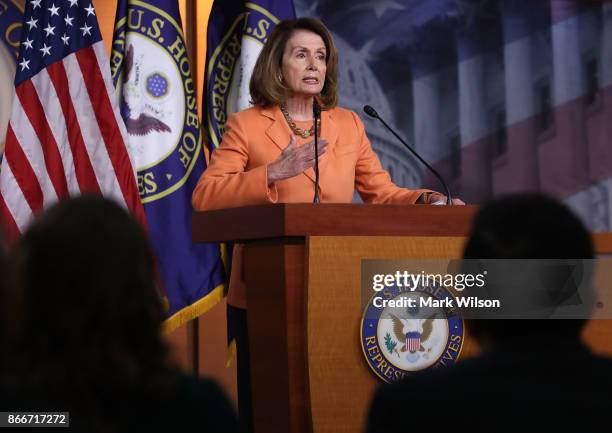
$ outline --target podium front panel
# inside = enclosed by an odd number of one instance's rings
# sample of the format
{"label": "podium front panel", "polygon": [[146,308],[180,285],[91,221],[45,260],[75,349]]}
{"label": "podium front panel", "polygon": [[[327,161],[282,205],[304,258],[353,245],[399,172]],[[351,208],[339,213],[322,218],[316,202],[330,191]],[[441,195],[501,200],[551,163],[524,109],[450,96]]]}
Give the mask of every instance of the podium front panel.
{"label": "podium front panel", "polygon": [[[368,366],[361,349],[360,330],[363,311],[361,299],[361,259],[440,259],[461,257],[464,241],[464,237],[322,237],[312,236],[307,239],[308,263],[308,320],[307,324],[308,364],[308,379],[313,429],[313,433],[357,433],[362,431],[370,400],[377,385],[381,383]],[[461,360],[473,355],[478,352],[475,343],[464,335],[465,339],[462,343]]]}

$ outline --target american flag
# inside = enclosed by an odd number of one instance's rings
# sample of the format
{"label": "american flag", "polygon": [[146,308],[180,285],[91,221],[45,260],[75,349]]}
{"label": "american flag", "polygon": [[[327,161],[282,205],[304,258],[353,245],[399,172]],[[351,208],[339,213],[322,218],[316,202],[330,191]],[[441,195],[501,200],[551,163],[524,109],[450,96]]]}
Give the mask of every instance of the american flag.
{"label": "american flag", "polygon": [[5,153],[0,174],[0,211],[9,238],[15,238],[24,230],[34,213],[52,203],[69,196],[87,193],[104,195],[117,201],[130,209],[137,219],[144,223],[144,214],[139,198],[132,161],[126,147],[126,129],[120,114],[118,102],[111,80],[109,63],[91,0],[71,0],[63,1],[29,0],[26,4],[19,57],[15,81],[15,95],[7,133]]}

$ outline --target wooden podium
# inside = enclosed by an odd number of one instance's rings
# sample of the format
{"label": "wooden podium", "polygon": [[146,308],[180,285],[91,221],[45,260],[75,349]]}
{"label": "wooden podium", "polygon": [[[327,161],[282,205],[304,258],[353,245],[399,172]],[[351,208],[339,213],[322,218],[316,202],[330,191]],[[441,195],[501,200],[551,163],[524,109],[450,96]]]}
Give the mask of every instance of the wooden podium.
{"label": "wooden podium", "polygon": [[[199,242],[229,241],[245,243],[243,269],[233,271],[243,273],[247,285],[248,319],[252,376],[255,433],[290,432],[360,432],[371,393],[379,381],[370,370],[361,352],[359,329],[361,314],[360,259],[454,258],[460,256],[464,237],[475,209],[469,206],[460,207],[338,204],[277,204],[195,213],[193,221],[193,238]],[[471,351],[464,343],[463,356]]]}
{"label": "wooden podium", "polygon": [[[476,209],[472,206],[461,207],[340,204],[275,204],[195,213],[193,219],[193,239],[198,242],[239,242],[245,244],[243,268],[233,270],[242,273],[247,285],[248,319],[255,433],[316,433],[339,432],[356,433],[362,431],[371,395],[380,380],[372,373],[363,356],[360,341],[360,325],[362,316],[360,272],[362,259],[424,259],[459,258]],[[474,355],[478,351],[473,341],[465,337],[460,359]],[[609,328],[606,321],[605,330],[595,336],[611,346]],[[608,233],[601,246],[611,253],[612,243]]]}

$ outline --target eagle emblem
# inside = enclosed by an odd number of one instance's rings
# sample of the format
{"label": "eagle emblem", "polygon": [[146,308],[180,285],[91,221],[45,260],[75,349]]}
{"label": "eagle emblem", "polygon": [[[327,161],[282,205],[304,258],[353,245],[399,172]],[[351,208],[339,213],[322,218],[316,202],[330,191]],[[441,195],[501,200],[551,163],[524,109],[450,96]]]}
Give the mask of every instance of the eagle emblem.
{"label": "eagle emblem", "polygon": [[[138,66],[134,67],[135,61],[135,54],[133,45],[129,44],[126,57],[125,77],[127,78],[121,94],[122,110],[122,116],[124,119],[127,131],[130,135],[143,136],[147,135],[152,132],[171,132],[171,128],[167,124],[155,117],[145,112],[146,104],[136,102],[141,99],[138,85],[140,81],[140,72]],[[132,101],[131,106],[129,101]]]}
{"label": "eagle emblem", "polygon": [[381,295],[376,291],[365,306],[361,324],[361,337],[362,349],[369,366],[378,377],[387,382],[399,380],[403,377],[427,369],[453,365],[459,357],[463,341],[463,320],[455,310],[449,310],[439,307],[422,307],[419,300],[431,297],[438,299],[449,299],[454,295],[442,286],[437,290],[435,296],[418,287],[415,291],[407,292],[395,286],[389,288],[385,296],[393,305],[382,306],[374,300]]}
{"label": "eagle emblem", "polygon": [[400,350],[402,353],[407,351],[412,354],[416,352],[424,352],[427,350],[423,347],[423,343],[427,341],[431,335],[433,328],[433,321],[436,315],[435,313],[425,319],[402,319],[390,313],[393,323],[393,331],[397,340],[403,344]]}

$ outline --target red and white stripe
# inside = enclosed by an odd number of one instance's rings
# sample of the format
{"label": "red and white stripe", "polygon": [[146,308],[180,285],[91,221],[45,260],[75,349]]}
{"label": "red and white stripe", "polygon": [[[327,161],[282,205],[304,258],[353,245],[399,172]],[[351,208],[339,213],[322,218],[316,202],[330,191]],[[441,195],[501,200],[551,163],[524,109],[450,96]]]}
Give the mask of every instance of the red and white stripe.
{"label": "red and white stripe", "polygon": [[417,332],[412,332],[407,334],[406,345],[409,351],[409,352],[413,353],[419,350],[421,346],[421,334]]}
{"label": "red and white stripe", "polygon": [[110,79],[110,69],[103,42],[99,42],[80,50],[49,66],[30,79],[17,86],[7,133],[5,153],[0,174],[0,213],[10,238],[15,238],[26,228],[34,213],[62,198],[85,193],[99,193],[114,199],[127,208],[144,224],[145,219],[137,188],[134,166],[127,148],[127,132],[120,114],[118,99]]}

